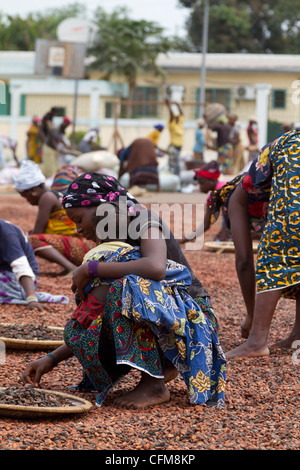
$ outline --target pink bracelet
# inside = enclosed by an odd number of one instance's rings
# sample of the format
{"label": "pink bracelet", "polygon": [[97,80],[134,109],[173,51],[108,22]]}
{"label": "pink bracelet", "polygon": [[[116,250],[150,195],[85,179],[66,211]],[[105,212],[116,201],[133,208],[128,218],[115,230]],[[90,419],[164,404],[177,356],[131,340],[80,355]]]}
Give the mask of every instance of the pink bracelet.
{"label": "pink bracelet", "polygon": [[88,275],[92,278],[99,277],[98,270],[98,261],[89,261],[88,264]]}

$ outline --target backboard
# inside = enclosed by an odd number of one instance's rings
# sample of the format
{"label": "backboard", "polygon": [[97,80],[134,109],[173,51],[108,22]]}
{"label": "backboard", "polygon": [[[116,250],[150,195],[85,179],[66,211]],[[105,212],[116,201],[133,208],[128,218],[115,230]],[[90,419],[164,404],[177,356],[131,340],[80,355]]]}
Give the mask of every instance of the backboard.
{"label": "backboard", "polygon": [[36,57],[35,60],[35,74],[40,75],[59,76],[63,78],[74,79],[80,79],[84,78],[85,72],[86,43],[76,43],[42,39],[37,39],[35,46]]}

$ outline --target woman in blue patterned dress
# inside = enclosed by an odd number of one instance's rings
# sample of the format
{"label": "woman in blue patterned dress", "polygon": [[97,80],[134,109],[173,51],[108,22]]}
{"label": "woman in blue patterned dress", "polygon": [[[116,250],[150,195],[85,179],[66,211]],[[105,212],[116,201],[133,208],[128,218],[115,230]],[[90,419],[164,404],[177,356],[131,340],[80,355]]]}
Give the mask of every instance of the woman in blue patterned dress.
{"label": "woman in blue patterned dress", "polygon": [[[84,378],[79,387],[93,386],[97,391],[96,404],[101,405],[116,382],[133,367],[141,371],[141,380],[135,389],[115,401],[120,406],[138,408],[161,403],[169,400],[170,395],[165,383],[179,371],[188,389],[191,403],[224,406],[226,361],[217,336],[217,322],[207,294],[193,274],[172,234],[164,229],[161,221],[146,209],[137,204],[133,197],[112,177],[87,172],[72,182],[62,202],[68,215],[76,224],[78,232],[90,239],[100,242],[99,251],[102,243],[115,238],[127,244],[132,248],[121,246],[119,250],[101,259],[101,254],[93,252],[94,259],[82,264],[73,274],[73,292],[77,291],[80,302],[73,316],[65,327],[65,344],[46,357],[30,363],[23,375],[23,382],[37,384],[42,375],[50,371],[56,363],[75,355],[84,369]],[[126,215],[126,220],[119,224],[115,232],[99,233],[99,224],[107,221],[99,216],[99,210],[105,212],[108,202],[115,207],[119,215]],[[124,231],[122,237],[118,230]]]}
{"label": "woman in blue patterned dress", "polygon": [[300,260],[299,255],[300,243],[300,130],[296,129],[283,135],[273,143],[266,146],[255,163],[257,179],[262,186],[272,177],[267,220],[259,246],[256,268],[256,274],[257,292],[252,327],[248,339],[243,344],[225,354],[228,358],[239,357],[265,356],[269,354],[269,349],[267,343],[269,330],[274,312],[278,302],[281,297],[296,299],[296,320],[291,333],[285,341],[286,347],[291,347],[294,341],[300,338]]}

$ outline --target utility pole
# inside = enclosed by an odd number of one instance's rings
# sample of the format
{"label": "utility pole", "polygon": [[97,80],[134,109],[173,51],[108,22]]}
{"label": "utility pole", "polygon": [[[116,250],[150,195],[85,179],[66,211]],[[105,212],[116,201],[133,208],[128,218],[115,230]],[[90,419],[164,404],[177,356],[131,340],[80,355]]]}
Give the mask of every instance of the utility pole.
{"label": "utility pole", "polygon": [[206,70],[206,55],[207,51],[208,35],[209,12],[209,0],[205,0],[204,9],[203,25],[202,46],[202,56],[201,73],[200,96],[200,100],[199,117],[202,118],[204,113],[205,93]]}

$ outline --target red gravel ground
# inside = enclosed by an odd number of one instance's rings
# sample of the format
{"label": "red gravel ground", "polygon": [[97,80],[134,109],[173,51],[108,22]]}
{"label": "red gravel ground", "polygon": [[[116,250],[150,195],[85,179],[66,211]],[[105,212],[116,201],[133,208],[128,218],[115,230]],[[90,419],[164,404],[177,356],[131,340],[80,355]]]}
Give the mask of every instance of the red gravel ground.
{"label": "red gravel ground", "polygon": [[[94,407],[87,414],[41,419],[0,418],[0,450],[105,450],[124,451],[149,450],[153,452],[176,451],[192,454],[199,450],[299,450],[299,361],[294,360],[297,350],[276,350],[267,358],[235,360],[228,363],[227,374],[226,405],[224,409],[214,409],[204,406],[194,406],[189,404],[187,391],[181,377],[168,384],[172,399],[166,404],[137,411],[120,409],[114,406],[114,398],[132,388],[140,376],[138,372],[132,372],[118,384],[101,408]],[[235,270],[234,253],[217,254],[204,249],[197,251],[186,251],[186,256],[200,279],[209,292],[220,324],[220,340],[225,352],[241,343],[240,327],[245,311]],[[60,271],[58,267],[39,261],[41,273],[38,290],[69,295],[71,302],[67,305],[51,305],[44,314],[35,311],[30,313],[22,306],[0,306],[0,321],[22,323],[43,322],[48,325],[63,326],[75,306],[70,287],[70,280],[52,276]],[[5,387],[19,384],[19,377],[28,362],[44,354],[40,351],[6,350],[6,363],[0,366],[0,385]],[[2,218],[21,226],[25,230],[31,229],[35,218],[36,210],[19,197],[1,195],[0,200],[0,213]],[[76,359],[70,359],[43,378],[42,384],[44,388],[70,393],[69,387],[81,380],[81,371]],[[270,344],[287,336],[294,322],[295,306],[292,301],[282,300],[277,308],[270,334]],[[212,240],[217,227],[206,233],[206,240]],[[85,398],[94,403],[94,394],[80,394]]]}

